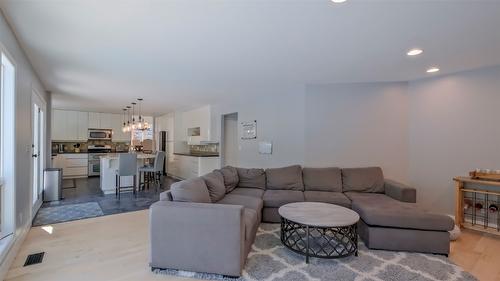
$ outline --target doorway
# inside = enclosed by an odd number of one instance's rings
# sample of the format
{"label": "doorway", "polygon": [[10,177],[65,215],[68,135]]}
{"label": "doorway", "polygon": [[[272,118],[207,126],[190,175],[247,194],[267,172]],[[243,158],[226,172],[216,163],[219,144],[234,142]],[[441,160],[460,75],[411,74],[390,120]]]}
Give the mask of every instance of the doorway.
{"label": "doorway", "polygon": [[45,123],[46,118],[45,114],[46,110],[46,103],[35,90],[33,90],[32,97],[32,157],[31,174],[32,196],[32,205],[33,203],[32,215],[34,216],[40,207],[43,200],[42,196],[43,188],[43,173],[46,154],[45,147]]}
{"label": "doorway", "polygon": [[238,136],[238,113],[232,113],[230,114],[226,114],[222,116],[221,133],[222,133],[221,140],[222,138],[221,157],[221,165],[226,166],[228,165],[238,167],[238,153],[239,149]]}

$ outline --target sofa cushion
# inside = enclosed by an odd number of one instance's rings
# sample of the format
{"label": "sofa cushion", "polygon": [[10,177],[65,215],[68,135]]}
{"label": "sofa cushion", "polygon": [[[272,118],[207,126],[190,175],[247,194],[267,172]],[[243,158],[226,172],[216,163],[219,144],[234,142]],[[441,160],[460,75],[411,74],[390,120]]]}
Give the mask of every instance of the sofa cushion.
{"label": "sofa cushion", "polygon": [[370,226],[392,227],[396,228],[441,231],[451,231],[454,227],[454,222],[449,216],[430,213],[418,208],[417,204],[401,202],[391,198],[384,194],[352,192],[347,192],[346,194],[352,201],[352,209],[357,212],[365,223]]}
{"label": "sofa cushion", "polygon": [[266,177],[264,169],[249,168],[236,168],[237,170],[239,180],[238,185],[239,187],[254,188],[259,188],[265,190],[266,186]]}
{"label": "sofa cushion", "polygon": [[352,191],[361,192],[384,193],[384,178],[381,167],[366,167],[364,168],[346,168],[342,169],[343,192]]}
{"label": "sofa cushion", "polygon": [[316,191],[325,191],[342,192],[342,177],[340,168],[332,167],[326,168],[303,168],[302,171],[304,186],[305,190]]}
{"label": "sofa cushion", "polygon": [[234,194],[230,193],[231,194],[226,194],[226,196],[221,200],[217,202],[218,204],[235,205],[240,205],[246,208],[255,210],[257,212],[259,221],[260,222],[261,217],[261,213],[263,206],[263,200],[259,198],[248,196]]}
{"label": "sofa cushion", "polygon": [[217,170],[214,170],[214,171],[203,176],[202,177],[208,189],[211,200],[214,203],[220,200],[225,196],[226,192],[226,190],[224,182],[224,178],[221,172]]}
{"label": "sofa cushion", "polygon": [[264,207],[280,207],[286,204],[296,202],[304,202],[304,196],[302,191],[288,190],[266,190],[263,197]]}
{"label": "sofa cushion", "polygon": [[204,180],[200,177],[195,178],[173,183],[170,188],[173,201],[187,202],[202,203],[211,203],[209,192]]}
{"label": "sofa cushion", "polygon": [[320,202],[333,204],[338,205],[349,208],[351,208],[351,200],[342,193],[340,192],[315,191],[307,191],[307,189],[304,193],[305,201],[308,202]]}
{"label": "sofa cushion", "polygon": [[297,165],[285,167],[279,168],[274,168],[266,169],[266,177],[267,189],[276,190],[298,190],[303,191],[304,187],[302,177],[302,171],[301,166]]}
{"label": "sofa cushion", "polygon": [[223,175],[226,192],[227,193],[231,192],[238,184],[239,178],[238,179],[238,174],[236,168],[231,166],[225,166],[219,170]]}
{"label": "sofa cushion", "polygon": [[264,190],[257,188],[246,188],[238,187],[234,189],[230,194],[234,194],[241,195],[249,196],[258,198],[262,198],[263,194],[264,194]]}

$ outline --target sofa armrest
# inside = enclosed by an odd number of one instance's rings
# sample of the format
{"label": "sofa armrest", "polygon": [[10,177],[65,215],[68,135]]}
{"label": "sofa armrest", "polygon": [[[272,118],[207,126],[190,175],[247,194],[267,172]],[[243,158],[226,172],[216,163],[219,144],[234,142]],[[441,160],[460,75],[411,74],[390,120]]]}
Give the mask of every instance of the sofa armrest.
{"label": "sofa armrest", "polygon": [[384,184],[385,190],[385,194],[393,198],[394,199],[404,202],[412,203],[416,203],[416,189],[395,181],[387,179],[386,178]]}
{"label": "sofa armrest", "polygon": [[167,191],[161,192],[159,195],[159,200],[162,201],[172,201],[172,196],[170,191],[169,190]]}
{"label": "sofa armrest", "polygon": [[177,269],[198,272],[214,273],[232,276],[240,276],[244,263],[243,257],[244,247],[244,235],[243,206],[237,205],[228,205],[205,203],[198,203],[163,201],[158,201],[150,206],[150,263],[151,267]]}

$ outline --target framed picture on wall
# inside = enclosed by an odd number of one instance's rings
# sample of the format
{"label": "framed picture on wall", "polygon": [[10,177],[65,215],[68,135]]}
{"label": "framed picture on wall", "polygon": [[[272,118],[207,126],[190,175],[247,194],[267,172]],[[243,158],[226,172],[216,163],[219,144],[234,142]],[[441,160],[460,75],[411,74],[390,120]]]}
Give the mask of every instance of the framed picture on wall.
{"label": "framed picture on wall", "polygon": [[257,137],[257,121],[255,120],[247,122],[241,122],[242,130],[242,135],[241,139],[256,139]]}

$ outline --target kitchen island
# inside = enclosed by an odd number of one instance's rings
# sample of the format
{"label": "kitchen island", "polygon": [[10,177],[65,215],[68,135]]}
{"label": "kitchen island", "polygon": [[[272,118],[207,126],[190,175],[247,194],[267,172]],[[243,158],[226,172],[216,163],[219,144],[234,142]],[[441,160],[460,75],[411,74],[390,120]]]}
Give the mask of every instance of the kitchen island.
{"label": "kitchen island", "polygon": [[[100,187],[104,194],[110,194],[115,193],[116,183],[116,171],[118,168],[118,162],[119,154],[110,153],[100,157]],[[137,153],[137,168],[144,166],[147,160],[156,158],[154,154],[149,154]],[[122,187],[128,187],[133,185],[133,176],[129,176],[127,177],[121,177],[121,183]],[[140,179],[137,177],[136,188],[139,186]],[[140,175],[137,171],[137,176]]]}

